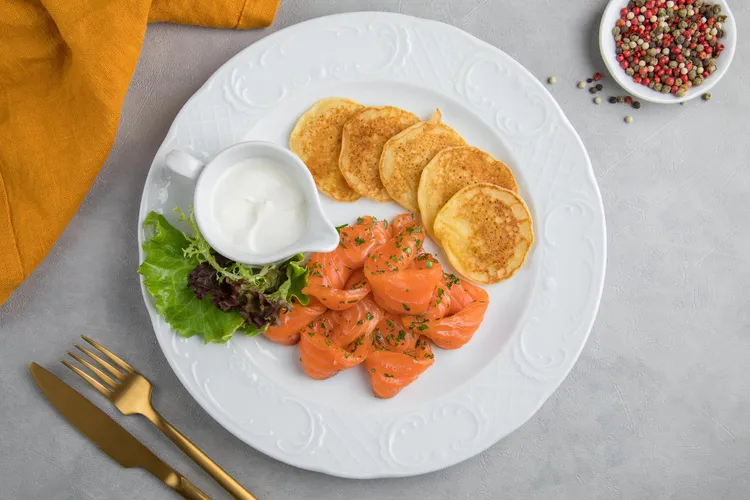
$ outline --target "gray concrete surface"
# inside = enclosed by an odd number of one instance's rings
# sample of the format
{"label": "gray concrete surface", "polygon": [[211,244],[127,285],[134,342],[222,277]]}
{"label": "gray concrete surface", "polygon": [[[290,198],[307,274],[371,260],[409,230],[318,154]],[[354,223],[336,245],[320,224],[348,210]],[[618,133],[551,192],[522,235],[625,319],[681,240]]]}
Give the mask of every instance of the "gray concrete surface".
{"label": "gray concrete surface", "polygon": [[[605,1],[473,0],[419,0],[325,1],[284,0],[273,29],[261,31],[234,32],[167,25],[150,26],[125,105],[115,147],[86,201],[48,258],[0,311],[0,499],[168,499],[174,496],[145,472],[122,470],[84,439],[45,403],[28,376],[27,365],[32,359],[52,368],[79,334],[90,334],[126,357],[159,384],[155,402],[166,416],[262,499],[609,499],[678,500],[746,499],[750,494],[750,149],[747,120],[750,115],[750,39],[740,30],[740,45],[732,69],[713,91],[713,101],[676,106],[645,105],[639,110],[606,104],[594,106],[588,93],[577,89],[575,83],[601,68],[595,34]],[[142,186],[151,160],[180,107],[227,58],[272,31],[318,16],[354,10],[394,10],[451,23],[505,50],[542,79],[554,74],[559,81],[551,89],[587,145],[602,192],[608,221],[609,261],[603,300],[592,336],[572,373],[539,413],[518,431],[475,458],[441,472],[409,479],[353,481],[297,470],[252,450],[215,423],[188,395],[169,368],[157,345],[139,292],[134,228]],[[210,479],[145,422],[127,420],[125,424],[169,462],[218,499],[225,497]],[[733,1],[739,27],[750,25],[750,6]],[[605,97],[617,89],[605,78]],[[630,126],[622,122],[625,113],[636,117]]]}

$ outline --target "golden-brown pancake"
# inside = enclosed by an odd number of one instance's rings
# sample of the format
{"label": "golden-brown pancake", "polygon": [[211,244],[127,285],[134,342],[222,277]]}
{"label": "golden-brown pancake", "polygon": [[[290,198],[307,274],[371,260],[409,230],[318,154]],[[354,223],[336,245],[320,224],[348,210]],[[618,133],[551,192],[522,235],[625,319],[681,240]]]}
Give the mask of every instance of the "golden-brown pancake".
{"label": "golden-brown pancake", "polygon": [[475,282],[487,284],[504,280],[511,277],[523,264],[534,240],[532,220],[527,206],[517,193],[490,183],[478,183],[461,189],[441,209],[434,222],[434,230],[441,243],[451,263],[461,275]]}
{"label": "golden-brown pancake", "polygon": [[425,122],[418,123],[404,130],[387,141],[383,148],[379,163],[380,177],[389,195],[402,206],[408,210],[416,212],[418,208],[417,194],[421,172],[430,160],[441,150],[449,147],[462,146],[466,144],[462,137],[454,130],[441,122],[441,112],[437,109],[431,119]]}
{"label": "golden-brown pancake", "polygon": [[382,202],[390,201],[391,197],[381,182],[379,168],[379,160],[385,143],[392,137],[407,128],[419,122],[419,118],[414,114],[399,108],[388,106],[383,107],[369,107],[354,116],[344,125],[342,139],[341,154],[339,158],[339,167],[344,177],[351,188],[360,195]]}
{"label": "golden-brown pancake", "polygon": [[490,183],[517,192],[518,188],[514,177],[509,167],[489,154],[475,147],[469,146],[461,146],[442,150],[437,153],[422,171],[418,192],[418,201],[420,213],[423,223],[429,235],[439,243],[433,232],[433,225],[435,218],[440,210],[458,191],[467,186],[482,182]]}
{"label": "golden-brown pancake", "polygon": [[357,200],[359,196],[347,183],[340,171],[338,164],[341,147],[341,137],[344,124],[353,116],[365,107],[349,99],[337,98],[326,98],[318,101],[300,117],[290,135],[289,146],[290,150],[299,156],[310,171],[319,190],[325,194],[338,201],[348,202]]}

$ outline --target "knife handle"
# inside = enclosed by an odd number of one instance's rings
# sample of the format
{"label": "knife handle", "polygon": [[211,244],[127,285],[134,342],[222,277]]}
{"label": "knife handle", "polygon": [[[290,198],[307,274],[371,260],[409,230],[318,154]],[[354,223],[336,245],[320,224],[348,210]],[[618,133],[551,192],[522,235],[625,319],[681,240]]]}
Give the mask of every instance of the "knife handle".
{"label": "knife handle", "polygon": [[211,498],[206,495],[186,478],[175,471],[164,481],[167,486],[187,500],[211,500]]}

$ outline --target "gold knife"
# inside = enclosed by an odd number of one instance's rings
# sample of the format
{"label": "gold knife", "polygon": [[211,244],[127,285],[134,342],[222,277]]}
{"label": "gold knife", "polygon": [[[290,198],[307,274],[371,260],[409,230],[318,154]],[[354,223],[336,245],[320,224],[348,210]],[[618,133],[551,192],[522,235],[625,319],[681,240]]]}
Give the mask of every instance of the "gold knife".
{"label": "gold knife", "polygon": [[159,458],[124,428],[87,399],[53,374],[36,363],[31,363],[30,368],[33,379],[51,404],[72,424],[92,442],[124,468],[141,468],[149,472],[182,497],[189,500],[211,500],[208,496]]}

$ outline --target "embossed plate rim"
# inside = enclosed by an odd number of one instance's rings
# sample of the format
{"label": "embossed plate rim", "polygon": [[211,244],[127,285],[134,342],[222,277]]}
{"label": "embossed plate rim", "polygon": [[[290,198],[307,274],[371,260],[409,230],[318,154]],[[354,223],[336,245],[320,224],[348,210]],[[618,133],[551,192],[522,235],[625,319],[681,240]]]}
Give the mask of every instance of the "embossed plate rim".
{"label": "embossed plate rim", "polygon": [[[567,205],[558,199],[547,214],[548,218],[536,224],[541,238],[550,239],[546,232],[550,216],[562,207],[591,209],[591,237],[587,241],[591,248],[591,279],[586,299],[581,307],[580,320],[572,331],[560,333],[564,341],[572,339],[568,352],[556,366],[555,360],[542,360],[547,366],[523,366],[517,357],[527,357],[524,332],[515,337],[491,363],[463,386],[421,410],[377,417],[380,431],[375,435],[363,436],[362,448],[376,464],[368,469],[346,468],[340,459],[338,464],[326,460],[332,438],[322,447],[327,426],[344,425],[342,416],[310,412],[313,402],[302,403],[295,398],[284,396],[277,398],[282,405],[291,402],[299,404],[309,417],[309,441],[319,438],[321,444],[305,455],[309,442],[297,452],[287,451],[281,445],[281,438],[272,445],[251,433],[223,410],[183,370],[171,349],[180,341],[154,309],[151,297],[142,285],[142,292],[158,341],[170,365],[190,394],[219,423],[246,443],[275,458],[295,466],[342,477],[365,478],[410,476],[430,472],[453,465],[478,454],[516,429],[534,415],[544,402],[560,385],[574,365],[590,333],[601,299],[606,263],[606,230],[602,200],[585,147],[560,107],[544,87],[521,65],[499,49],[455,27],[435,21],[382,12],[358,12],[317,18],[276,32],[248,47],[228,61],[189,99],[175,119],[153,162],[145,183],[138,223],[139,261],[143,259],[142,244],[144,233],[141,222],[150,208],[149,194],[161,172],[158,167],[166,150],[174,146],[179,124],[186,120],[192,105],[211,92],[221,92],[212,88],[220,75],[235,84],[234,73],[241,62],[271,43],[289,36],[296,30],[354,27],[372,27],[375,23],[390,22],[397,28],[404,28],[399,23],[447,34],[476,48],[476,55],[492,60],[498,69],[510,70],[509,76],[517,77],[524,91],[532,90],[543,105],[545,116],[536,138],[556,139],[551,133],[564,133],[568,140],[561,153],[567,154],[571,146],[577,164],[569,166],[572,170],[583,169],[578,197],[566,192]],[[477,422],[477,433],[473,440],[457,440],[450,442],[451,450],[419,455],[420,449],[409,455],[424,460],[407,467],[390,450],[396,431],[418,419],[435,421],[451,411],[457,415],[467,410]],[[516,405],[523,410],[499,415],[499,400],[509,379],[509,397],[534,394]],[[466,107],[478,114],[479,104],[456,89],[448,94],[436,84],[432,89],[454,99],[462,98]],[[556,287],[552,278],[544,283],[551,291]],[[512,359],[515,363],[508,373],[504,364]],[[517,387],[515,377],[523,377],[523,387]],[[555,241],[547,241],[542,248],[555,247]],[[551,124],[547,128],[547,113],[552,113]],[[550,193],[558,179],[555,170]],[[515,139],[521,140],[525,134],[519,130]],[[319,424],[320,437],[314,434]],[[383,456],[374,457],[373,450]],[[498,373],[506,378],[496,379]],[[234,350],[230,343],[225,347]],[[521,156],[513,149],[514,156]]]}

